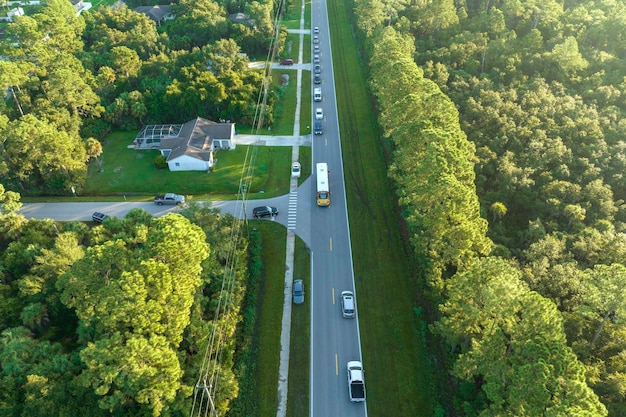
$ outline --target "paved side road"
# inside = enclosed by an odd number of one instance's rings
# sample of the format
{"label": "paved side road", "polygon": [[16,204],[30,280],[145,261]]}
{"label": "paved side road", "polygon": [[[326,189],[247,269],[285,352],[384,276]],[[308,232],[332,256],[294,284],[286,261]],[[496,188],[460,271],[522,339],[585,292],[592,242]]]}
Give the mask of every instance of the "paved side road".
{"label": "paved side road", "polygon": [[[112,216],[123,218],[132,209],[139,208],[148,212],[155,217],[159,217],[171,212],[176,212],[181,209],[176,206],[159,206],[151,202],[65,202],[61,203],[24,203],[18,212],[29,219],[53,219],[57,221],[91,221],[93,213],[97,211]],[[247,201],[245,208],[240,201],[216,201],[211,203],[212,208],[218,208],[221,212],[231,214],[239,218],[252,218],[252,209],[257,206],[268,205],[277,207],[280,215],[272,219],[265,219],[276,221],[296,232],[306,243],[310,244],[310,221],[309,216],[300,216],[297,226],[289,225],[289,218],[288,214],[290,205],[289,195],[285,195],[268,199]],[[300,205],[310,211],[311,203],[310,192],[299,195]],[[305,190],[309,190],[311,182],[309,178],[305,182]]]}
{"label": "paved side road", "polygon": [[156,217],[162,216],[170,212],[178,210],[177,206],[159,206],[151,202],[119,202],[115,203],[109,202],[66,202],[62,203],[25,203],[18,212],[27,218],[44,219],[48,218],[60,221],[91,221],[93,213],[97,211],[113,216],[123,218],[131,209],[138,208],[142,209],[150,213]]}

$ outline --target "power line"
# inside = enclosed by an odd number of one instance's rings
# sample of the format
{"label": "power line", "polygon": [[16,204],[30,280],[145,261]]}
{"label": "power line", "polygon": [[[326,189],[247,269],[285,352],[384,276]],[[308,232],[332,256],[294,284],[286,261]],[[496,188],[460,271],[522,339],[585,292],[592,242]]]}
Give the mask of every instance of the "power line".
{"label": "power line", "polygon": [[[250,190],[254,173],[255,162],[258,151],[258,144],[249,147],[245,157],[240,178],[236,206],[243,212],[236,212],[234,216],[222,284],[211,330],[197,381],[195,386],[190,416],[218,416],[218,410],[215,403],[216,396],[219,389],[219,374],[222,359],[224,343],[227,337],[228,325],[227,318],[233,307],[233,293],[238,261],[239,263],[238,249],[241,237],[242,226],[246,219],[247,192]],[[271,41],[264,67],[264,75],[257,99],[253,124],[253,133],[258,135],[262,128],[267,105],[268,96],[271,84],[271,64],[276,57],[280,32],[281,13],[285,5],[285,0],[281,0],[274,19],[275,34]]]}

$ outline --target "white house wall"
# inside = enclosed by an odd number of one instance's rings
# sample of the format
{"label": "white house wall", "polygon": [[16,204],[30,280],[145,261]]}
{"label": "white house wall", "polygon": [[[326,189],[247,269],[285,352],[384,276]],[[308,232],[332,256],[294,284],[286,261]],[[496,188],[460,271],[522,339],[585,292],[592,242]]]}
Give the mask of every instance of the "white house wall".
{"label": "white house wall", "polygon": [[182,155],[168,162],[168,164],[170,171],[209,171],[209,162],[200,160],[186,155]]}

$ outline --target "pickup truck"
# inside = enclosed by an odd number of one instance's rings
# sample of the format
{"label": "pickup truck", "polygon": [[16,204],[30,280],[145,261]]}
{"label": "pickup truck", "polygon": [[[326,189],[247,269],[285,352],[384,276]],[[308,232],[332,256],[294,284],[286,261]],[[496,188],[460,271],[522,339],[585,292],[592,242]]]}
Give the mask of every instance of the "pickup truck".
{"label": "pickup truck", "polygon": [[362,363],[358,361],[349,361],[347,364],[347,375],[349,387],[349,391],[350,401],[355,402],[361,402],[365,401],[366,394],[365,393],[365,388],[363,374],[363,370]]}
{"label": "pickup truck", "polygon": [[154,200],[155,204],[160,205],[179,205],[185,203],[185,196],[179,195],[172,193],[168,193],[160,196],[155,196]]}

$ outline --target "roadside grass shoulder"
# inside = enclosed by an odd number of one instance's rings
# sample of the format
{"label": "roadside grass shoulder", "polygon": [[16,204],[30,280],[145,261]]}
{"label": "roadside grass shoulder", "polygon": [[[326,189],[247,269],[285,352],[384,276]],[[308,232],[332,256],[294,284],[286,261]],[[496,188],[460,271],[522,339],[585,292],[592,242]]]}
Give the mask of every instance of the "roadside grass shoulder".
{"label": "roadside grass shoulder", "polygon": [[284,227],[277,223],[265,220],[258,220],[249,222],[249,227],[255,228],[262,233],[262,272],[257,299],[258,319],[258,335],[255,351],[259,353],[256,359],[258,372],[255,387],[255,396],[258,400],[257,415],[264,416],[275,415],[277,406],[277,389],[280,347],[280,332],[282,319],[285,264],[286,233]]}
{"label": "roadside grass shoulder", "polygon": [[[287,412],[287,417],[300,417],[309,415],[310,346],[310,296],[306,295],[304,305],[298,306],[293,305],[291,320],[290,355]],[[294,268],[293,279],[303,279],[305,286],[305,294],[311,288],[310,261],[309,251],[303,241],[296,237],[294,257]]]}
{"label": "roadside grass shoulder", "polygon": [[359,319],[364,365],[367,371],[368,401],[368,414],[375,416],[389,415],[391,409],[396,416],[429,416],[433,414],[438,396],[436,389],[436,378],[417,317],[413,312],[419,292],[419,283],[412,269],[410,250],[405,247],[401,234],[402,222],[395,201],[394,189],[387,175],[387,168],[374,112],[366,86],[367,82],[351,27],[345,0],[328,3],[334,66],[344,167],[351,238],[359,311]]}
{"label": "roadside grass shoulder", "polygon": [[302,71],[302,84],[300,118],[300,135],[310,135],[312,132],[312,112],[311,71]]}
{"label": "roadside grass shoulder", "polygon": [[[272,68],[272,81],[279,91],[279,98],[276,102],[274,112],[274,121],[272,124],[270,134],[280,136],[287,136],[293,134],[293,127],[295,114],[297,81],[297,70],[293,69],[286,69],[290,67],[283,68]],[[288,83],[283,86],[283,75],[288,76]]]}

